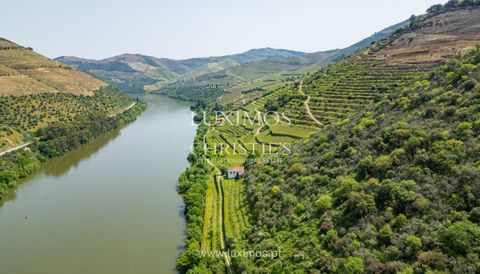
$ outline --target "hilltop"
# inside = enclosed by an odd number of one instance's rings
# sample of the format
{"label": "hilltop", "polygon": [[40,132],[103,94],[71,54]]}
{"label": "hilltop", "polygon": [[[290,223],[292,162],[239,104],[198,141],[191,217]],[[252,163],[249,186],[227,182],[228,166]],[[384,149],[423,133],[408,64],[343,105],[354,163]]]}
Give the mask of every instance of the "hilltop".
{"label": "hilltop", "polygon": [[0,96],[5,95],[19,95],[34,94],[48,92],[65,92],[73,94],[88,95],[93,95],[94,91],[106,86],[106,83],[98,79],[59,62],[51,60],[46,57],[34,52],[32,48],[24,47],[2,38],[0,38]]}

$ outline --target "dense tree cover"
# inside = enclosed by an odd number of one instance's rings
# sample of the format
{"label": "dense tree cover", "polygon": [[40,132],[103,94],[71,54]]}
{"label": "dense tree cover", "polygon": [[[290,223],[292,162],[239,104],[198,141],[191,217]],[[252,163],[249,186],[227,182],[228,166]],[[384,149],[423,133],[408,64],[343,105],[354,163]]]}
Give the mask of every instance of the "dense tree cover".
{"label": "dense tree cover", "polygon": [[480,116],[480,47],[463,56],[452,60],[426,77],[419,77],[410,85],[379,96],[369,109],[337,124],[323,129],[320,133],[295,147],[292,154],[281,163],[250,167],[247,179],[248,191],[254,210],[253,226],[248,236],[248,250],[282,250],[282,256],[277,259],[254,258],[242,263],[248,273],[312,273],[329,272],[352,273],[424,273],[429,272],[480,273],[480,267]]}
{"label": "dense tree cover", "polygon": [[[138,102],[135,106],[122,114],[112,117],[98,111],[89,111],[77,115],[71,121],[65,122],[58,121],[50,124],[34,132],[36,141],[26,149],[4,155],[0,159],[0,199],[9,192],[16,187],[16,183],[18,179],[25,177],[40,167],[41,162],[54,157],[60,156],[72,150],[102,134],[126,124],[134,120],[146,107],[145,102]],[[50,94],[41,96],[59,96]]]}

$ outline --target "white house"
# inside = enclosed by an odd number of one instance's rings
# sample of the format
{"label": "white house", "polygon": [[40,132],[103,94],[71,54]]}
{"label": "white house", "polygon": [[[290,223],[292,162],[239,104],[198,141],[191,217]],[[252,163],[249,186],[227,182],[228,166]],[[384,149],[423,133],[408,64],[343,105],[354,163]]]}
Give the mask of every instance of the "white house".
{"label": "white house", "polygon": [[240,177],[244,175],[244,167],[242,166],[239,166],[235,167],[229,167],[227,170],[227,175],[228,179],[234,179]]}

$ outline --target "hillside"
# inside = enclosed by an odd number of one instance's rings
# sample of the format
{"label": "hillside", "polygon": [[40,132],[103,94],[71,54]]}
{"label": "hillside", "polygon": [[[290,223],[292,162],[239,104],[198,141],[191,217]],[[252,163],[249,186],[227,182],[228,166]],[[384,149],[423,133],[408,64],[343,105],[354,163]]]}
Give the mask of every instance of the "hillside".
{"label": "hillside", "polygon": [[328,126],[308,141],[297,145],[283,164],[274,164],[250,169],[250,175],[245,181],[254,213],[254,221],[247,235],[248,247],[252,249],[274,248],[282,250],[282,257],[273,261],[260,260],[244,261],[239,267],[249,268],[249,273],[261,273],[278,268],[286,272],[313,270],[324,272],[345,271],[349,273],[417,273],[435,271],[458,273],[479,273],[480,209],[480,181],[479,156],[476,151],[480,143],[478,138],[479,110],[479,82],[480,47],[461,58],[452,60],[429,75],[417,79],[406,86],[380,96],[374,105],[354,115],[345,124]]}
{"label": "hillside", "polygon": [[[478,105],[480,48],[475,48],[478,41],[480,16],[478,7],[462,6],[458,4],[409,20],[406,27],[365,49],[310,75],[264,91],[251,102],[242,102],[236,109],[245,122],[245,117],[256,117],[255,113],[273,111],[286,115],[292,123],[271,125],[254,118],[254,124],[233,125],[223,122],[210,126],[200,126],[196,141],[211,149],[206,151],[199,145],[191,156],[192,166],[180,179],[180,190],[187,205],[187,250],[177,261],[180,271],[219,272],[225,269],[240,273],[474,273],[480,272],[478,254],[480,231],[478,216],[480,206],[478,158],[474,151],[478,144],[475,124],[480,116]],[[194,256],[217,250],[257,250],[282,253],[275,258]],[[240,163],[248,169],[246,178],[234,180],[217,177],[217,173]]]}
{"label": "hillside", "polygon": [[63,154],[106,132],[133,120],[145,107],[144,103],[135,101],[115,88],[92,76],[38,54],[29,48],[25,48],[2,38],[0,43],[0,200],[2,204],[4,196],[15,189],[17,180],[30,174],[37,169],[43,161]]}
{"label": "hillside", "polygon": [[23,47],[0,37],[0,96],[5,95],[22,95],[49,92],[67,92],[72,94],[89,95],[93,95],[93,92],[107,85],[107,84],[91,76],[63,64],[59,62],[53,61],[41,55],[36,53],[30,48]]}
{"label": "hillside", "polygon": [[72,122],[78,115],[85,115],[91,112],[101,112],[107,115],[114,113],[133,102],[129,97],[122,94],[104,82],[92,76],[61,63],[49,59],[35,52],[30,48],[23,47],[5,39],[0,39],[0,126],[0,152],[13,148],[31,140],[31,135],[38,130],[53,123],[64,122]]}

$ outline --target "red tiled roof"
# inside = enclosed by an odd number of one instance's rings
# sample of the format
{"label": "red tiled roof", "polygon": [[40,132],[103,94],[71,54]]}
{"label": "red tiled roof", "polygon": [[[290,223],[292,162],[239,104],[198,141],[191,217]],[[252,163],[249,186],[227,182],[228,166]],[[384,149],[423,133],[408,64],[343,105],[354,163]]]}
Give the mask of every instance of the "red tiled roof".
{"label": "red tiled roof", "polygon": [[239,166],[235,167],[230,167],[226,170],[229,172],[235,172],[239,174],[243,174],[244,172],[244,167],[242,166]]}

